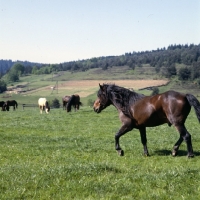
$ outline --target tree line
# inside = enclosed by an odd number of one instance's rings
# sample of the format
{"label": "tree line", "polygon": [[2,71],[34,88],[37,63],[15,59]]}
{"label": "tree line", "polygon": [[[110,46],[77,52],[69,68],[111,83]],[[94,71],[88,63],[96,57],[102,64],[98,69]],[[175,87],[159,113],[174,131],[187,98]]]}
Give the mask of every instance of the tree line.
{"label": "tree line", "polygon": [[[141,67],[146,64],[152,67],[154,67],[157,73],[165,77],[169,78],[178,75],[179,80],[191,80],[198,79],[200,85],[200,44],[196,45],[192,44],[179,45],[173,44],[175,45],[170,45],[166,48],[162,48],[155,50],[150,51],[134,52],[128,52],[122,55],[118,56],[95,57],[90,59],[66,62],[58,64],[47,64],[35,63],[18,61],[14,63],[10,60],[6,62],[5,60],[0,60],[0,75],[7,78],[3,78],[8,82],[18,81],[21,75],[30,74],[49,74],[53,72],[64,71],[86,71],[93,68],[100,68],[106,71],[109,67],[120,66],[129,66],[129,68],[134,70],[136,66],[137,67]],[[176,64],[183,64],[184,66],[177,73]]]}

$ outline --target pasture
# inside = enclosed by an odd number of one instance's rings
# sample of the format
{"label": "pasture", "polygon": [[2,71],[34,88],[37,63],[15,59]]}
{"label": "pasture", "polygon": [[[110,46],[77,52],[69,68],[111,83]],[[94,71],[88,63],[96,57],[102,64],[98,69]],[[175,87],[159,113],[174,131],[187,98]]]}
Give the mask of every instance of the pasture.
{"label": "pasture", "polygon": [[113,106],[109,107],[101,113],[97,114],[89,107],[84,106],[77,112],[67,113],[61,109],[52,109],[49,114],[39,114],[39,108],[28,108],[24,110],[20,107],[15,111],[1,112],[0,135],[1,140],[0,147],[0,199],[49,199],[53,200],[72,199],[85,199],[89,200],[98,199],[131,199],[175,199],[199,199],[200,193],[200,126],[193,109],[186,122],[186,126],[191,134],[192,138],[195,157],[191,159],[186,158],[187,150],[184,142],[180,147],[179,154],[176,158],[171,156],[171,150],[179,136],[175,128],[164,125],[153,128],[147,128],[147,135],[150,157],[143,157],[143,149],[138,130],[134,130],[122,136],[120,142],[122,147],[125,151],[125,157],[118,156],[114,146],[114,135],[120,126],[117,112]]}
{"label": "pasture", "polygon": [[[5,101],[9,100],[14,99],[20,104],[37,104],[39,97],[45,97],[49,101],[50,101],[56,98],[61,102],[63,96],[75,94],[79,94],[82,102],[86,107],[88,99],[96,100],[96,93],[99,88],[99,84],[108,83],[114,83],[118,85],[136,90],[147,87],[152,86],[157,86],[166,84],[169,81],[165,80],[82,80],[62,81],[58,81],[58,89],[56,88],[52,91],[51,87],[54,86],[55,82],[47,81],[45,80],[50,78],[48,76],[42,80],[44,81],[40,81],[41,76],[33,76],[32,81],[27,84],[27,81],[31,81],[27,77],[23,77],[25,82],[20,82],[15,85],[14,90],[7,93],[0,93],[0,101]],[[13,93],[15,90],[20,91],[24,91],[17,94]],[[147,91],[147,95],[151,93],[151,91]],[[25,85],[23,88],[23,84]]]}

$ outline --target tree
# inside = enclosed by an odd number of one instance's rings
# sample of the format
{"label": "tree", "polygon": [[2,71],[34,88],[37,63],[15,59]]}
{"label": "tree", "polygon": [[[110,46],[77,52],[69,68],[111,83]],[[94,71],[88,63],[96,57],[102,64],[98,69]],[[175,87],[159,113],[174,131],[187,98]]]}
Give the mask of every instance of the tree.
{"label": "tree", "polygon": [[177,73],[176,72],[176,68],[174,63],[172,64],[168,67],[167,68],[167,76],[168,78],[176,75]]}
{"label": "tree", "polygon": [[106,64],[102,67],[102,70],[107,70],[108,68],[108,63],[104,63]]}
{"label": "tree", "polygon": [[200,78],[200,58],[199,61],[198,61],[194,63],[193,63],[192,67],[192,71],[191,74],[192,80],[199,78]]}
{"label": "tree", "polygon": [[37,74],[38,69],[37,66],[33,66],[32,70],[32,74]]}
{"label": "tree", "polygon": [[179,80],[188,80],[189,79],[191,74],[191,70],[187,67],[183,68],[182,67],[179,71],[179,75],[178,73]]}
{"label": "tree", "polygon": [[2,93],[7,90],[7,86],[5,82],[2,80],[0,80],[0,93]]}
{"label": "tree", "polygon": [[152,96],[158,94],[159,94],[159,88],[157,87],[153,87],[152,92],[151,96],[152,94]]}
{"label": "tree", "polygon": [[7,74],[7,81],[10,82],[15,82],[19,80],[19,76],[18,72],[14,70],[10,70]]}
{"label": "tree", "polygon": [[22,64],[18,63],[17,63],[13,65],[11,69],[13,72],[13,70],[17,72],[18,72],[19,75],[23,74],[25,70],[24,66]]}
{"label": "tree", "polygon": [[52,101],[51,106],[54,108],[60,108],[60,104],[58,99],[56,98],[53,100]]}

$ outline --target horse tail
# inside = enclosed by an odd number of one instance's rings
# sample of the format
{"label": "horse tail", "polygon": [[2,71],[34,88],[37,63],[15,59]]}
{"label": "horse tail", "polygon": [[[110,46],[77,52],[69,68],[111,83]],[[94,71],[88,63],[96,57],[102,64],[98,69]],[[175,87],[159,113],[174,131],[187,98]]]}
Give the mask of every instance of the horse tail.
{"label": "horse tail", "polygon": [[196,97],[191,94],[186,94],[186,97],[191,107],[192,106],[193,106],[195,110],[196,115],[200,123],[200,103]]}
{"label": "horse tail", "polygon": [[17,101],[15,101],[16,105],[16,109],[18,106],[18,105]]}
{"label": "horse tail", "polygon": [[72,95],[69,100],[67,104],[67,112],[70,112],[71,111],[71,107],[74,103],[75,95]]}
{"label": "horse tail", "polygon": [[79,102],[79,106],[83,106],[82,102]]}

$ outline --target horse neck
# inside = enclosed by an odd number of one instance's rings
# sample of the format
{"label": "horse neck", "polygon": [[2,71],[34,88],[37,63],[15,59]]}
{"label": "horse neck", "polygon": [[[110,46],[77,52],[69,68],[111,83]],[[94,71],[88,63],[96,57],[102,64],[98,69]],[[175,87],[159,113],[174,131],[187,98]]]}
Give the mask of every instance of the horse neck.
{"label": "horse neck", "polygon": [[110,100],[116,109],[123,112],[125,115],[129,116],[131,115],[130,110],[130,105],[132,105],[137,101],[143,98],[144,96],[144,95],[136,93],[136,92],[131,91],[127,89],[124,89],[120,91],[115,91],[110,95]]}

